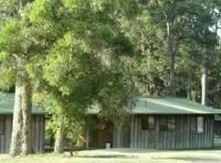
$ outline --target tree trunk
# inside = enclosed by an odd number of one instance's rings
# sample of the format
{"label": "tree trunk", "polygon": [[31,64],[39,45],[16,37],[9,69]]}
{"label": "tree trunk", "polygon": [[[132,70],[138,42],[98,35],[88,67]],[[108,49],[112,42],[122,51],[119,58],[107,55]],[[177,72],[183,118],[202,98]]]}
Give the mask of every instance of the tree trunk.
{"label": "tree trunk", "polygon": [[22,109],[21,105],[22,101],[22,87],[16,83],[15,96],[14,110],[13,117],[13,121],[12,136],[10,148],[10,154],[11,156],[15,156],[20,155],[21,151],[22,137],[21,138],[22,130]]}
{"label": "tree trunk", "polygon": [[174,83],[175,78],[174,71],[174,64],[175,60],[174,53],[174,49],[173,36],[172,29],[171,29],[173,25],[171,24],[173,23],[169,22],[167,24],[167,52],[168,56],[169,70],[169,77],[168,81],[169,91],[169,95],[171,96],[175,96],[175,86],[174,88],[175,81]]}
{"label": "tree trunk", "polygon": [[13,122],[12,137],[10,151],[11,156],[16,156],[21,154],[26,155],[30,153],[31,153],[31,118],[32,98],[32,93],[30,84],[26,83],[24,84],[18,84],[16,85],[15,96],[14,110],[13,117]]}
{"label": "tree trunk", "polygon": [[191,82],[190,73],[188,73],[188,77],[187,86],[187,99],[190,100],[192,99],[191,94]]}
{"label": "tree trunk", "polygon": [[24,68],[25,62],[25,58],[19,57],[17,55],[16,59],[17,63],[16,71],[17,69],[16,80],[15,99],[14,108],[13,119],[12,138],[10,148],[10,152],[11,156],[16,156],[21,154],[26,155],[30,153],[31,153],[31,119],[32,99],[32,87],[26,71]]}
{"label": "tree trunk", "polygon": [[201,85],[201,103],[202,105],[206,105],[207,99],[207,71],[205,67],[202,69]]}
{"label": "tree trunk", "polygon": [[64,143],[63,144],[64,139],[63,130],[62,131],[62,126],[61,126],[57,129],[56,133],[55,138],[54,153],[63,153],[63,149],[64,151],[63,147]]}
{"label": "tree trunk", "polygon": [[31,139],[31,124],[32,120],[31,116],[32,100],[32,90],[31,85],[28,80],[26,82],[23,87],[22,92],[22,140],[21,153],[22,155],[26,155],[32,152]]}

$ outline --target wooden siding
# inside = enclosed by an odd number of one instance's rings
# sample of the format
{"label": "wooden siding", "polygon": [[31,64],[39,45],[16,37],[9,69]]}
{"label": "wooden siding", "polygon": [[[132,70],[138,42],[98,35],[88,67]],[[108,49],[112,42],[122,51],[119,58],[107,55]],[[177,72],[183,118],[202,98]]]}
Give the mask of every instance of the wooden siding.
{"label": "wooden siding", "polygon": [[[43,152],[43,148],[44,130],[44,116],[38,115],[33,115],[32,118],[32,136],[33,152]],[[11,141],[12,125],[12,115],[0,115],[4,117],[4,134],[0,135],[0,153],[9,153],[10,145]]]}
{"label": "wooden siding", "polygon": [[175,116],[175,120],[176,126],[175,131],[161,131],[160,128],[160,119],[163,117],[168,116],[170,115],[155,115],[155,129],[153,130],[142,130],[141,121],[141,115],[133,115],[131,119],[130,146],[132,148],[142,148],[165,149],[177,149],[194,148],[198,148],[213,147],[214,143],[213,141],[214,136],[213,131],[214,116],[212,115],[204,115],[204,129],[203,133],[199,133],[193,132],[191,130],[191,120],[190,122],[191,117],[198,117],[195,115],[179,115]]}
{"label": "wooden siding", "polygon": [[33,152],[43,152],[44,149],[43,148],[44,133],[44,129],[45,125],[44,116],[32,116],[32,146]]}
{"label": "wooden siding", "polygon": [[130,144],[130,127],[128,127],[128,123],[127,123],[123,125],[115,125],[113,132],[113,147],[116,148],[129,148]]}

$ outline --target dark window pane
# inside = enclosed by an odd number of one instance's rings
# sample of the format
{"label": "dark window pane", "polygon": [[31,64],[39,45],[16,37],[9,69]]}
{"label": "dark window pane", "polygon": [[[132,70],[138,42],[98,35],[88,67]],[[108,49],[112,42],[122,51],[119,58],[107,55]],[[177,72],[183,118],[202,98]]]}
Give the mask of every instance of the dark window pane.
{"label": "dark window pane", "polygon": [[167,117],[165,116],[164,116],[160,118],[160,130],[163,131],[167,131],[168,129],[167,121]]}
{"label": "dark window pane", "polygon": [[194,116],[193,115],[190,119],[190,126],[191,124],[190,128],[191,126],[191,131],[192,133],[196,133],[197,127],[196,117]]}
{"label": "dark window pane", "polygon": [[168,118],[168,131],[175,131],[175,117],[173,116],[169,117]]}
{"label": "dark window pane", "polygon": [[148,116],[148,129],[151,130],[155,129],[155,120],[154,116]]}
{"label": "dark window pane", "polygon": [[142,116],[141,119],[142,130],[147,130],[148,128],[148,116]]}
{"label": "dark window pane", "polygon": [[154,116],[142,116],[141,119],[142,130],[153,130],[155,127],[155,121]]}
{"label": "dark window pane", "polygon": [[183,131],[183,125],[182,127],[183,122],[182,124],[183,120],[183,117],[177,116],[176,115],[175,122],[176,125],[175,129],[176,127],[176,132],[182,133],[181,132]]}

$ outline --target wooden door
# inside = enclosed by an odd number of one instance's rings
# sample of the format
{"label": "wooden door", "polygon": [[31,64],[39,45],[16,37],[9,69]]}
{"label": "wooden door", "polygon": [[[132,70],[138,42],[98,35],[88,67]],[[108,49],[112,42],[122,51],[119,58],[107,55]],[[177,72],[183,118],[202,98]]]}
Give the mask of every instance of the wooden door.
{"label": "wooden door", "polygon": [[105,148],[106,143],[111,143],[112,145],[113,139],[113,128],[112,126],[114,125],[110,124],[106,124],[105,128],[102,128],[98,130],[98,148]]}

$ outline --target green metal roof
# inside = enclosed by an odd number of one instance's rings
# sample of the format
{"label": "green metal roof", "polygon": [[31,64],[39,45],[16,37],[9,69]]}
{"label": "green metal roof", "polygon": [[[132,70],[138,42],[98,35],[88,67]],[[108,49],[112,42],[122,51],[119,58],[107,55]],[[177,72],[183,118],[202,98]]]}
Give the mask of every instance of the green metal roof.
{"label": "green metal roof", "polygon": [[[201,104],[191,101],[188,100],[184,98],[174,98],[166,97],[164,98],[139,98],[136,102],[134,107],[133,108],[127,111],[131,114],[221,114],[221,109],[215,109],[211,107],[201,105]],[[89,113],[92,114],[96,114],[100,111],[99,110],[97,106],[92,109],[89,109]]]}
{"label": "green metal roof", "polygon": [[167,97],[167,98],[139,98],[135,106],[131,111],[134,114],[221,114],[221,110],[219,109],[215,109],[211,107],[205,106],[195,102],[182,98],[171,98]]}
{"label": "green metal roof", "polygon": [[[128,109],[129,114],[221,114],[221,109],[215,109],[211,107],[201,105],[201,104],[182,98],[173,98],[168,97],[164,98],[138,98],[135,103],[135,105],[132,109]],[[7,93],[0,97],[0,114],[13,114],[14,100],[14,94],[12,93]],[[32,113],[35,114],[45,114],[48,112],[46,112],[39,107],[37,103],[33,103],[32,109]],[[88,110],[89,115],[90,114],[98,114],[100,110],[98,105],[93,107],[93,108]]]}
{"label": "green metal roof", "polygon": [[[0,114],[13,114],[14,102],[14,94],[12,93],[5,93],[1,95],[0,98]],[[38,105],[39,104],[33,103],[32,106],[32,114],[46,114],[46,112],[41,109]]]}

